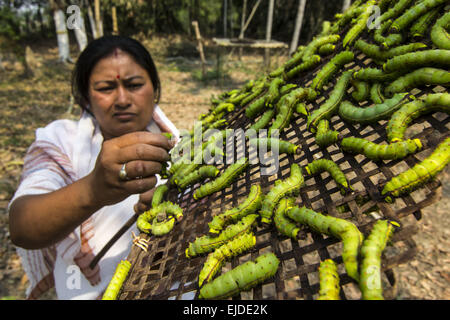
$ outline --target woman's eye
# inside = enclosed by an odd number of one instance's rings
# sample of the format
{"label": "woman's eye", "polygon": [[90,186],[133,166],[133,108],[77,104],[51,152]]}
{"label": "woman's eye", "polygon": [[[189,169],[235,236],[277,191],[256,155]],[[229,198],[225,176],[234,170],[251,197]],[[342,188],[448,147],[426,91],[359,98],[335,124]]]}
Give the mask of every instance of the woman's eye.
{"label": "woman's eye", "polygon": [[115,89],[112,87],[101,87],[103,88],[99,88],[96,90],[103,92],[109,91]]}
{"label": "woman's eye", "polygon": [[143,84],[138,83],[136,84],[130,84],[128,87],[132,89],[137,89],[141,87],[142,87]]}

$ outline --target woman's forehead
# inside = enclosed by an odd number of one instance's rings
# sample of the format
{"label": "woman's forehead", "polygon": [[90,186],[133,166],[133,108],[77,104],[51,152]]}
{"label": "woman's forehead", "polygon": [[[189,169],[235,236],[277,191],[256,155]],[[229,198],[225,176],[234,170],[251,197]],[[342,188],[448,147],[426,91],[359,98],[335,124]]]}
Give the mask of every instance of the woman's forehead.
{"label": "woman's forehead", "polygon": [[118,75],[121,78],[127,78],[133,76],[140,76],[144,77],[148,75],[145,69],[140,66],[133,58],[132,56],[125,52],[119,49],[115,49],[112,54],[101,59],[94,67],[91,74],[91,78],[104,77],[112,78],[116,79]]}

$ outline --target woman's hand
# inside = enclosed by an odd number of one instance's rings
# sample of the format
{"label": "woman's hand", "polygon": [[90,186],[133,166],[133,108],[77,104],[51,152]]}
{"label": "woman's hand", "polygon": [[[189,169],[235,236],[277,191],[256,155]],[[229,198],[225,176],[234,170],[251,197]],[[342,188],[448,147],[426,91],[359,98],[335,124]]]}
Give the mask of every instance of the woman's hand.
{"label": "woman's hand", "polygon": [[[93,200],[97,202],[103,206],[118,203],[133,194],[144,194],[144,198],[152,195],[151,189],[156,185],[157,179],[155,175],[161,171],[162,163],[170,159],[168,151],[173,147],[173,143],[164,136],[160,134],[156,134],[148,132],[133,132],[119,137],[110,139],[104,142],[96,163],[94,170],[90,173],[89,178]],[[124,163],[128,179],[124,180],[119,177],[119,173]]]}

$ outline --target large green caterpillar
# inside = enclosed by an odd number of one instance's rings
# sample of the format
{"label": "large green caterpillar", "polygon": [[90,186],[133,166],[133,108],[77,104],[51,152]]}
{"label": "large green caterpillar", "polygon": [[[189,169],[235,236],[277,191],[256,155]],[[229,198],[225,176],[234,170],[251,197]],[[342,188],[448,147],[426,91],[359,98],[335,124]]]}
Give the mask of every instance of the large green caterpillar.
{"label": "large green caterpillar", "polygon": [[175,218],[172,216],[167,217],[167,214],[164,212],[159,212],[153,220],[151,226],[151,230],[152,234],[156,236],[160,236],[164,235],[168,233],[173,229],[175,222]]}
{"label": "large green caterpillar", "polygon": [[410,5],[413,0],[398,0],[400,1],[396,1],[395,5],[381,15],[377,20],[381,23],[390,19],[394,18],[398,16]]}
{"label": "large green caterpillar", "polygon": [[324,148],[326,148],[331,145],[339,141],[339,132],[332,130],[329,129],[329,122],[327,119],[323,119],[318,122],[317,127],[317,131],[315,137],[316,142],[319,147]]}
{"label": "large green caterpillar", "polygon": [[341,194],[347,193],[351,188],[344,174],[337,164],[331,160],[322,158],[323,159],[317,159],[311,162],[307,165],[305,169],[309,175],[313,175],[327,171],[341,189]]}
{"label": "large green caterpillar", "polygon": [[273,107],[273,106],[276,102],[280,96],[280,88],[285,82],[283,78],[279,77],[274,79],[273,79],[269,85],[267,93],[267,97],[265,101],[265,105],[269,107]]}
{"label": "large green caterpillar", "polygon": [[276,274],[280,262],[274,253],[266,253],[261,255],[254,261],[248,261],[221,275],[203,286],[200,290],[199,298],[206,299],[224,299],[235,295],[242,291],[246,291],[272,277]]}
{"label": "large green caterpillar", "polygon": [[359,107],[355,107],[351,102],[347,101],[343,101],[339,106],[338,112],[340,117],[345,121],[351,123],[359,123],[364,124],[373,123],[380,120],[388,118],[391,114],[400,108],[401,106],[410,101],[407,97],[408,93],[396,93],[391,99],[387,99],[382,103],[363,108]]}
{"label": "large green caterpillar", "polygon": [[440,69],[428,67],[424,68],[420,68],[399,78],[390,84],[385,88],[385,93],[387,96],[391,96],[395,93],[406,92],[413,88],[415,88],[424,85],[435,85],[450,86],[450,72]]}
{"label": "large green caterpillar", "polygon": [[275,210],[274,215],[273,221],[276,228],[281,234],[287,236],[296,240],[298,240],[300,233],[300,228],[290,219],[285,215],[286,210],[291,207],[295,204],[295,198],[289,197],[285,197],[280,200]]}
{"label": "large green caterpillar", "polygon": [[225,170],[220,176],[213,180],[202,185],[195,191],[193,196],[195,200],[202,198],[223,189],[227,187],[248,167],[249,163],[248,159],[244,157],[240,159],[235,163],[228,166]]}
{"label": "large green caterpillar", "polygon": [[434,178],[439,172],[443,170],[450,160],[450,137],[441,142],[431,155],[426,158],[409,169],[392,178],[391,180],[386,183],[381,193],[387,202],[393,202],[393,197],[398,197],[404,194],[412,191],[420,187],[420,186]]}
{"label": "large green caterpillar", "polygon": [[378,144],[362,138],[350,137],[342,138],[341,145],[341,149],[346,152],[361,154],[364,154],[368,158],[374,161],[387,160],[393,160],[402,159],[408,155],[421,150],[422,146],[420,139],[407,140],[396,142],[389,144]]}
{"label": "large green caterpillar", "polygon": [[217,176],[219,172],[219,169],[212,165],[204,165],[180,179],[180,181],[176,181],[177,184],[180,189],[184,189],[193,184],[206,178],[213,178]]}
{"label": "large green caterpillar", "polygon": [[378,61],[383,61],[391,58],[395,56],[402,55],[411,52],[413,52],[427,48],[427,45],[422,43],[416,42],[411,43],[389,49],[390,50],[381,50],[379,46],[372,44],[370,44],[360,38],[355,44],[355,48],[360,50],[366,55]]}
{"label": "large green caterpillar", "polygon": [[352,92],[352,96],[356,101],[360,102],[366,100],[366,99],[369,95],[370,89],[369,83],[364,81],[356,80],[351,80],[352,85],[355,90]]}
{"label": "large green caterpillar", "polygon": [[121,260],[117,266],[115,272],[104,293],[103,292],[102,300],[116,300],[122,286],[128,274],[131,267],[131,263],[127,260]]}
{"label": "large green caterpillar", "polygon": [[323,119],[328,119],[335,114],[338,109],[340,103],[346,92],[346,90],[350,82],[353,72],[352,70],[347,70],[341,75],[337,81],[335,86],[328,99],[317,109],[311,112],[307,120],[307,127],[310,131],[314,133],[316,129],[318,122]]}
{"label": "large green caterpillar", "polygon": [[227,226],[218,236],[214,237],[207,235],[202,236],[197,238],[192,242],[190,242],[188,247],[185,252],[187,258],[191,258],[203,254],[208,253],[219,247],[225,243],[244,233],[250,232],[257,222],[258,214],[249,214],[243,218],[235,224]]}
{"label": "large green caterpillar", "polygon": [[393,114],[386,127],[387,137],[388,141],[391,142],[402,141],[404,137],[404,134],[409,124],[414,120],[423,115],[438,111],[444,112],[450,114],[450,93],[437,93],[428,95],[423,99],[415,100],[404,105]]}
{"label": "large green caterpillar", "polygon": [[357,0],[342,14],[338,14],[334,16],[339,19],[338,20],[334,22],[329,31],[331,33],[339,33],[346,26],[351,22],[351,20],[361,14],[365,7],[361,5],[362,1],[363,0]]}
{"label": "large green caterpillar", "polygon": [[398,227],[397,223],[386,220],[377,220],[368,236],[364,241],[361,248],[361,258],[360,279],[359,286],[361,290],[363,300],[383,300],[384,298],[382,294],[383,290],[381,280],[381,255],[392,236],[394,231],[394,224]]}
{"label": "large green caterpillar", "polygon": [[153,194],[151,206],[152,206],[152,208],[157,206],[158,205],[162,202],[163,202],[164,198],[167,193],[169,189],[170,188],[166,185],[168,184],[161,184],[155,188],[155,190]]}
{"label": "large green caterpillar", "polygon": [[415,20],[423,14],[435,7],[447,2],[447,0],[423,0],[412,7],[405,12],[398,18],[392,23],[390,30],[392,32],[399,32],[404,28],[409,25]]}
{"label": "large green caterpillar", "polygon": [[400,71],[395,72],[391,72],[389,73],[377,68],[363,68],[353,73],[353,78],[356,79],[364,81],[380,82],[391,81],[396,79],[404,73]]}
{"label": "large green caterpillar", "polygon": [[266,87],[266,79],[263,78],[263,79],[257,81],[253,86],[249,95],[244,98],[241,102],[241,106],[243,107],[247,105],[250,101],[252,101],[262,93]]}
{"label": "large green caterpillar", "polygon": [[359,249],[363,241],[363,235],[354,224],[346,220],[321,214],[305,207],[298,208],[300,207],[295,206],[286,211],[288,217],[299,223],[309,226],[313,231],[331,236],[340,239],[343,243],[343,249],[342,256],[347,274],[356,281],[359,281],[358,264],[358,257]]}
{"label": "large green caterpillar", "polygon": [[340,36],[336,34],[334,34],[330,35],[320,36],[313,39],[304,49],[302,58],[303,62],[308,61],[306,60],[313,56],[322,45],[335,43],[340,40]]}
{"label": "large green caterpillar", "polygon": [[218,234],[227,224],[234,223],[246,216],[255,212],[260,209],[263,197],[262,192],[260,185],[252,185],[249,194],[245,200],[238,206],[234,208],[228,210],[221,214],[214,216],[211,222],[208,223],[209,227],[209,234]]}
{"label": "large green caterpillar", "polygon": [[373,103],[376,104],[382,104],[385,100],[385,98],[382,92],[383,85],[381,83],[377,82],[376,82],[374,83],[373,83],[370,89],[370,97]]}
{"label": "large green caterpillar", "polygon": [[320,70],[312,81],[311,88],[316,91],[320,91],[323,87],[329,80],[341,67],[350,62],[354,61],[354,53],[351,51],[342,51],[334,57]]}
{"label": "large green caterpillar", "polygon": [[257,132],[262,129],[266,128],[274,117],[276,112],[275,113],[275,109],[270,109],[266,111],[265,111],[257,121],[248,128],[254,130]]}
{"label": "large green caterpillar", "polygon": [[136,222],[136,225],[140,231],[147,233],[153,232],[153,224],[156,218],[159,213],[164,213],[174,217],[176,221],[180,221],[183,217],[183,210],[180,206],[169,201],[164,201],[155,206],[139,215]]}
{"label": "large green caterpillar", "polygon": [[443,49],[450,50],[450,36],[448,31],[450,23],[450,12],[446,12],[441,18],[439,18],[433,26],[431,30],[430,37],[433,43],[439,48]]}
{"label": "large green caterpillar", "polygon": [[340,291],[339,281],[340,281],[339,277],[336,263],[331,259],[326,259],[320,263],[319,270],[319,283],[320,287],[319,292],[319,296],[316,300],[341,300],[339,295]]}
{"label": "large green caterpillar", "polygon": [[221,269],[225,261],[242,253],[248,250],[254,246],[256,242],[256,237],[251,233],[245,233],[224,244],[218,248],[208,255],[203,267],[199,275],[198,284],[200,288],[205,281],[210,282]]}
{"label": "large green caterpillar", "polygon": [[265,224],[270,224],[272,221],[272,217],[274,209],[278,202],[284,197],[291,195],[296,195],[304,183],[304,178],[302,174],[302,169],[295,163],[291,165],[290,176],[283,180],[276,180],[275,184],[264,198],[261,208],[260,212],[261,218],[261,222]]}
{"label": "large green caterpillar", "polygon": [[317,65],[318,65],[322,58],[318,55],[312,55],[302,63],[288,71],[284,73],[283,77],[286,81],[291,79],[300,73],[306,71],[310,70]]}
{"label": "large green caterpillar", "polygon": [[399,56],[396,56],[386,61],[383,65],[383,70],[388,73],[399,70],[418,69],[416,68],[431,66],[435,66],[450,67],[450,50],[438,49],[433,49],[431,50],[427,50],[407,53]]}
{"label": "large green caterpillar", "polygon": [[[441,8],[438,7],[424,14],[419,18],[417,20],[411,27],[409,31],[410,36],[417,39],[419,38],[423,38],[425,35],[427,31],[429,26],[435,19],[440,12]],[[450,49],[450,47],[448,48],[442,48],[445,49]],[[430,31],[433,32],[433,30]]]}
{"label": "large green caterpillar", "polygon": [[249,144],[255,147],[264,148],[265,150],[269,150],[273,148],[273,146],[277,146],[280,153],[294,154],[298,154],[302,151],[299,148],[299,146],[287,141],[275,138],[253,138],[249,140]]}
{"label": "large green caterpillar", "polygon": [[356,38],[366,29],[368,20],[372,13],[373,6],[376,4],[376,0],[369,0],[365,5],[363,11],[363,12],[358,18],[356,23],[347,33],[343,40],[343,47],[346,48],[352,45]]}

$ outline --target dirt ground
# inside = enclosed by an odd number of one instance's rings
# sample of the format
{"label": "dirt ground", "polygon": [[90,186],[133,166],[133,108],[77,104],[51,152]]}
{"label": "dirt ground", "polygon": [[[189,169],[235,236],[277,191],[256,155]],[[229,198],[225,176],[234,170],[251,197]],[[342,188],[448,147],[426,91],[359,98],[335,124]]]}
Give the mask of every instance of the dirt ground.
{"label": "dirt ground", "polygon": [[[21,66],[8,57],[3,57],[3,71],[0,67],[0,219],[0,299],[24,299],[28,282],[14,248],[9,238],[7,208],[8,202],[17,186],[20,176],[22,160],[28,146],[34,139],[35,129],[46,124],[55,119],[69,117],[76,118],[79,114],[77,107],[71,110],[70,95],[70,71],[74,65],[65,65],[57,63],[57,48],[50,44],[31,46],[33,53],[28,57],[35,74],[32,79],[21,79]],[[222,54],[221,77],[217,77],[217,62],[215,54],[207,55],[207,74],[201,80],[201,67],[194,44],[182,41],[178,38],[155,37],[150,41],[144,41],[155,59],[159,71],[162,84],[162,98],[159,105],[179,129],[191,129],[198,116],[208,110],[210,98],[228,90],[238,88],[249,79],[255,79],[264,73],[262,52],[246,52],[240,61],[237,57],[237,52]],[[423,217],[419,222],[420,232],[413,237],[418,246],[418,255],[411,261],[394,269],[397,281],[397,299],[450,299],[450,229],[446,226],[450,225],[450,166],[439,176],[443,186],[441,200],[422,211]],[[275,54],[271,61],[273,69],[286,59],[281,52]],[[50,292],[42,299],[55,299],[55,292]],[[71,50],[76,58],[76,46]]]}

